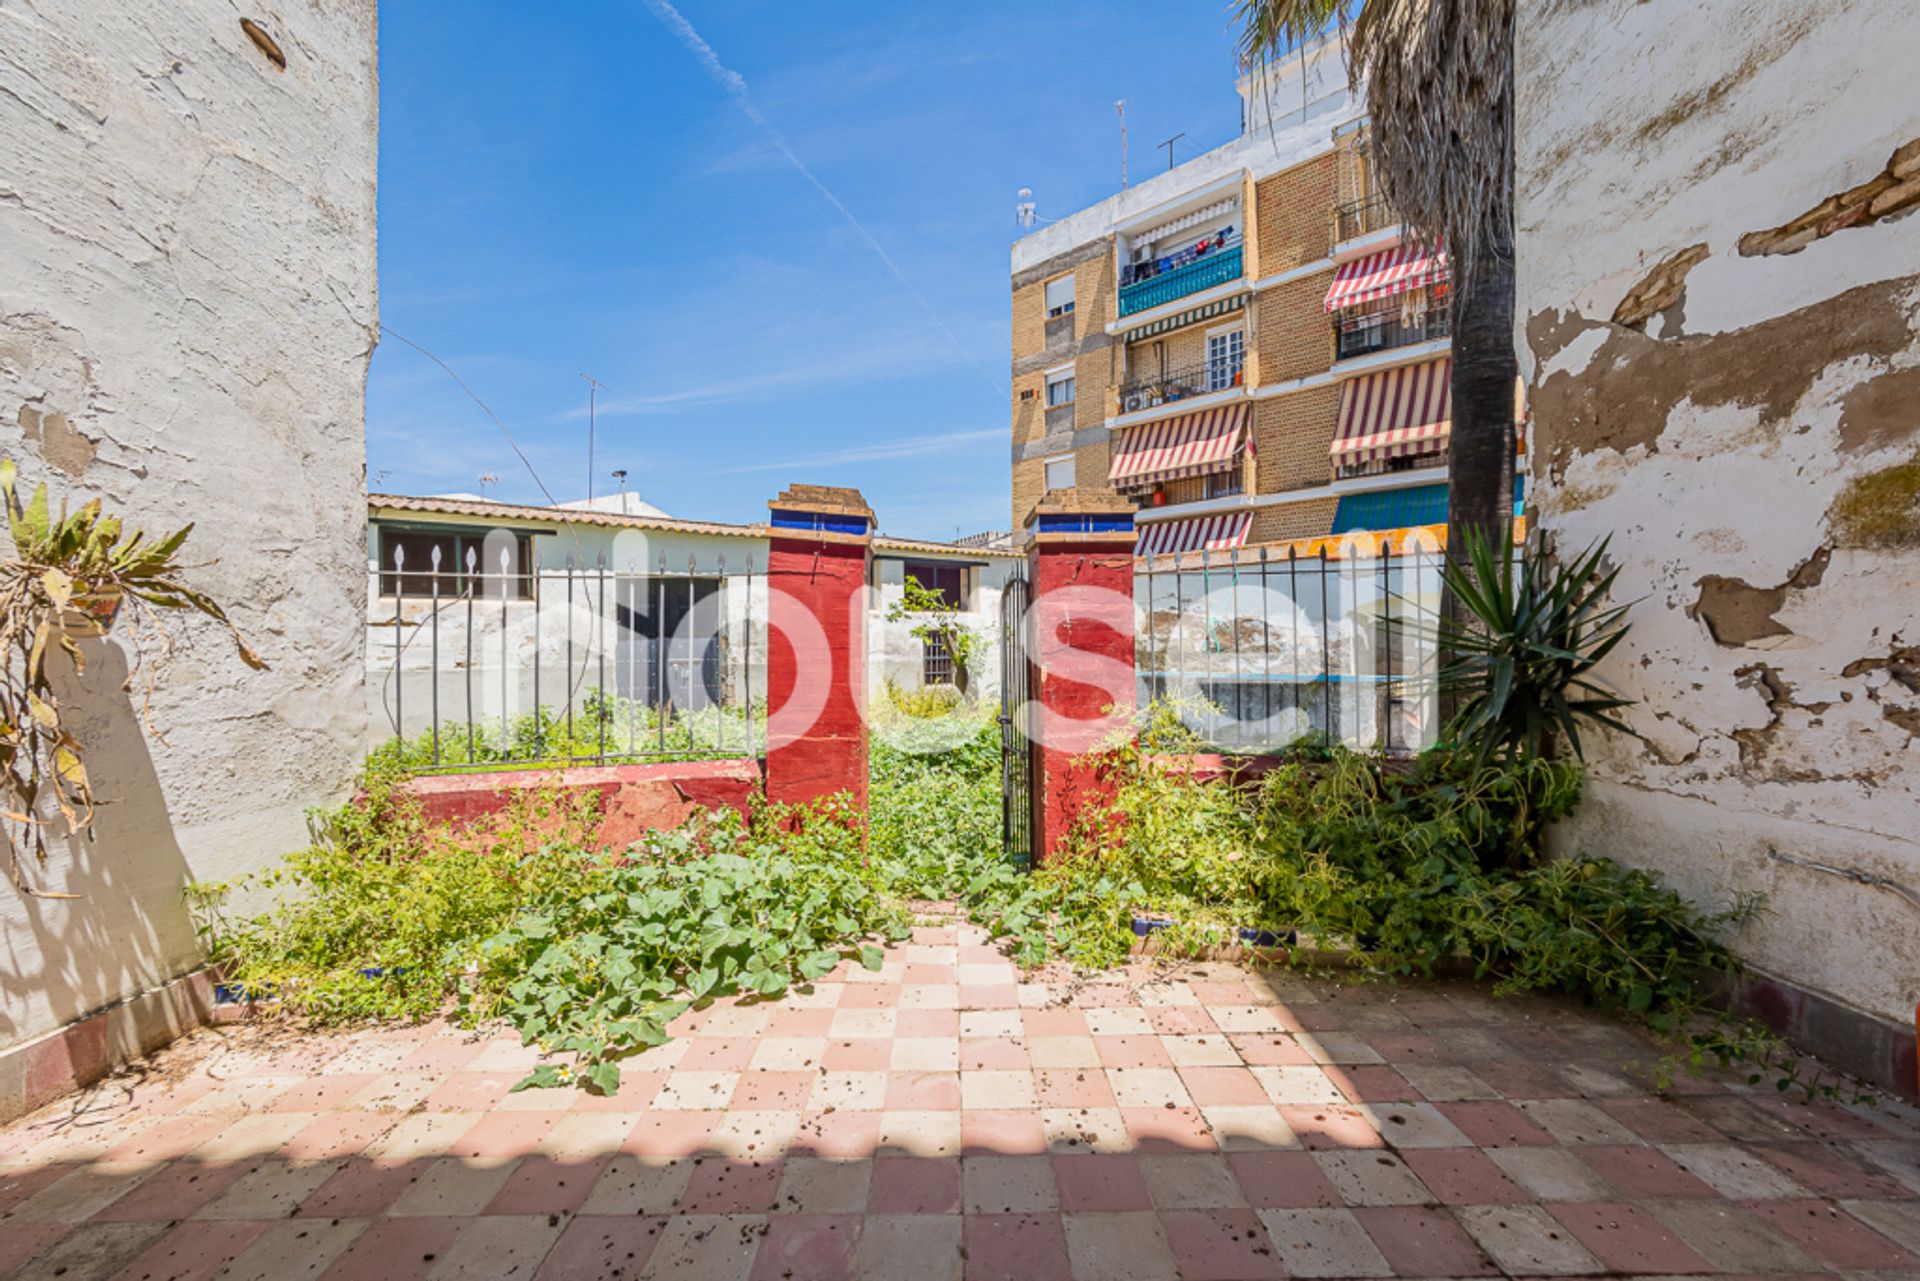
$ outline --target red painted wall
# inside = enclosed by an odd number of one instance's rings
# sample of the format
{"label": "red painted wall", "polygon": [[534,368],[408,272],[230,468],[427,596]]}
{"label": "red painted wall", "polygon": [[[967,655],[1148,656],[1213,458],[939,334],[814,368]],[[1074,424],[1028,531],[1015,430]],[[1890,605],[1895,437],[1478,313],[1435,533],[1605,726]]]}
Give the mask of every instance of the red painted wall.
{"label": "red painted wall", "polygon": [[1037,706],[1029,720],[1033,751],[1034,847],[1037,861],[1051,857],[1076,816],[1089,804],[1111,797],[1111,785],[1079,758],[1102,743],[1129,718],[1135,695],[1134,674],[1133,559],[1130,548],[1117,549],[1112,541],[1036,541],[1029,550],[1031,691]]}
{"label": "red painted wall", "polygon": [[865,602],[868,559],[867,541],[775,536],[771,544],[768,567],[769,612],[767,796],[772,801],[802,804],[839,791],[850,791],[864,810],[868,795],[868,739],[864,711],[867,662]]}
{"label": "red painted wall", "polygon": [[752,793],[762,777],[758,760],[742,759],[571,768],[557,771],[518,770],[415,778],[407,784],[407,792],[419,800],[425,817],[432,822],[464,823],[505,809],[515,795],[555,786],[563,793],[593,792],[601,817],[599,836],[603,847],[625,848],[650,831],[676,827],[696,811],[731,807],[745,816]]}

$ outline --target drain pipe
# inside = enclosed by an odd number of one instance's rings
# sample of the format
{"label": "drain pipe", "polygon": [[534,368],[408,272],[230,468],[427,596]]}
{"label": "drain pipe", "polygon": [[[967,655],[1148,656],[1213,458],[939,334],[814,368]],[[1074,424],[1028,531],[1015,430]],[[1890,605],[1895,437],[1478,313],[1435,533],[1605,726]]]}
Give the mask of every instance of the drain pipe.
{"label": "drain pipe", "polygon": [[1859,884],[1886,890],[1904,899],[1916,908],[1920,908],[1920,891],[1876,873],[1829,864],[1784,853],[1769,846],[1767,853],[1770,860],[1836,876]]}

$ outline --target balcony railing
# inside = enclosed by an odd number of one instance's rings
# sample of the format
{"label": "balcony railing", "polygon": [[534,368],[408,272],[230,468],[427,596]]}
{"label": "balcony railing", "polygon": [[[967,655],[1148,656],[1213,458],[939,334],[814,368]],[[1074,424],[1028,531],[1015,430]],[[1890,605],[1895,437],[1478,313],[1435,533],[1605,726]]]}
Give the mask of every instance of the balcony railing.
{"label": "balcony railing", "polygon": [[1231,236],[1222,244],[1198,253],[1191,249],[1143,263],[1126,265],[1119,293],[1119,314],[1124,317],[1239,278],[1242,274],[1242,244],[1239,236]]}
{"label": "balcony railing", "polygon": [[1342,480],[1419,471],[1446,467],[1447,451],[1443,444],[1432,451],[1411,456],[1369,460],[1365,462],[1336,464],[1334,471],[1335,478]]}
{"label": "balcony railing", "polygon": [[1411,322],[1401,319],[1397,312],[1335,320],[1336,359],[1343,361],[1397,348],[1450,336],[1450,315],[1445,309],[1437,308],[1426,312]]}
{"label": "balcony railing", "polygon": [[1124,414],[1150,409],[1168,403],[1205,395],[1239,386],[1244,382],[1243,355],[1231,356],[1148,376],[1139,376],[1120,388],[1120,412]]}
{"label": "balcony railing", "polygon": [[1335,216],[1335,242],[1344,242],[1382,230],[1399,222],[1399,216],[1382,197],[1374,196],[1362,200],[1352,201],[1338,207]]}

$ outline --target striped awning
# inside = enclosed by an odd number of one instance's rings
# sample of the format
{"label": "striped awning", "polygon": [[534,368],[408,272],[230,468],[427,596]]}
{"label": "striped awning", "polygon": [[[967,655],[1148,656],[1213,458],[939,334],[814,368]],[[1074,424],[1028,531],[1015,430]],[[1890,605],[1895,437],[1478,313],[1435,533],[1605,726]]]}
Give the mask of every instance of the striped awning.
{"label": "striped awning", "polygon": [[1395,296],[1413,289],[1425,287],[1447,278],[1450,270],[1445,252],[1430,252],[1409,242],[1394,248],[1340,265],[1325,301],[1325,311],[1331,312]]}
{"label": "striped awning", "polygon": [[1212,301],[1194,309],[1171,316],[1166,316],[1141,326],[1123,331],[1120,335],[1120,341],[1127,343],[1139,341],[1236,311],[1244,307],[1247,296],[1242,294]]}
{"label": "striped awning", "polygon": [[1137,487],[1180,478],[1207,475],[1232,469],[1246,432],[1250,406],[1243,402],[1125,429],[1115,447],[1110,466],[1109,483],[1116,487]]}
{"label": "striped awning", "polygon": [[1442,359],[1378,372],[1347,381],[1342,386],[1339,424],[1330,452],[1337,463],[1350,464],[1435,452],[1444,447],[1450,428],[1451,359]]}
{"label": "striped awning", "polygon": [[1250,511],[1140,524],[1136,546],[1136,556],[1153,556],[1212,550],[1224,550],[1243,546],[1247,540],[1253,517]]}

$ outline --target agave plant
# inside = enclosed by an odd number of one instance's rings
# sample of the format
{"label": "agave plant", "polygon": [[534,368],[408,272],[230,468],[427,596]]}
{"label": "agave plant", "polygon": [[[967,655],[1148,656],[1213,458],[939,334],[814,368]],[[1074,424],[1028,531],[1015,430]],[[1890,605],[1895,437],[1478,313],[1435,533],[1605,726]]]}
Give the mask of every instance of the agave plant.
{"label": "agave plant", "polygon": [[1610,604],[1610,592],[1620,571],[1603,568],[1607,546],[1605,538],[1569,563],[1549,564],[1542,557],[1516,557],[1509,535],[1493,543],[1470,530],[1464,540],[1465,562],[1450,558],[1441,570],[1446,585],[1464,612],[1463,620],[1443,620],[1437,628],[1440,647],[1450,658],[1439,674],[1440,693],[1455,700],[1448,735],[1476,752],[1482,763],[1497,758],[1539,758],[1555,756],[1560,736],[1582,760],[1581,724],[1637,733],[1614,713],[1633,702],[1591,679],[1592,671],[1628,633],[1627,604]]}
{"label": "agave plant", "polygon": [[11,460],[0,461],[0,487],[12,542],[11,554],[0,560],[0,787],[6,792],[0,827],[14,884],[27,893],[60,898],[28,886],[22,863],[23,851],[42,863],[46,856],[46,826],[56,811],[69,835],[89,829],[96,803],[81,743],[68,728],[48,670],[49,652],[57,646],[82,673],[86,657],[77,640],[101,635],[124,607],[131,615],[136,647],[143,618],[150,609],[196,611],[223,625],[247,665],[262,670],[267,666],[243,641],[220,605],[182,580],[178,555],[193,525],[154,540],[104,512],[97,498],[70,514],[63,501],[58,516],[53,515],[44,483],[23,503],[15,492],[16,468]]}

